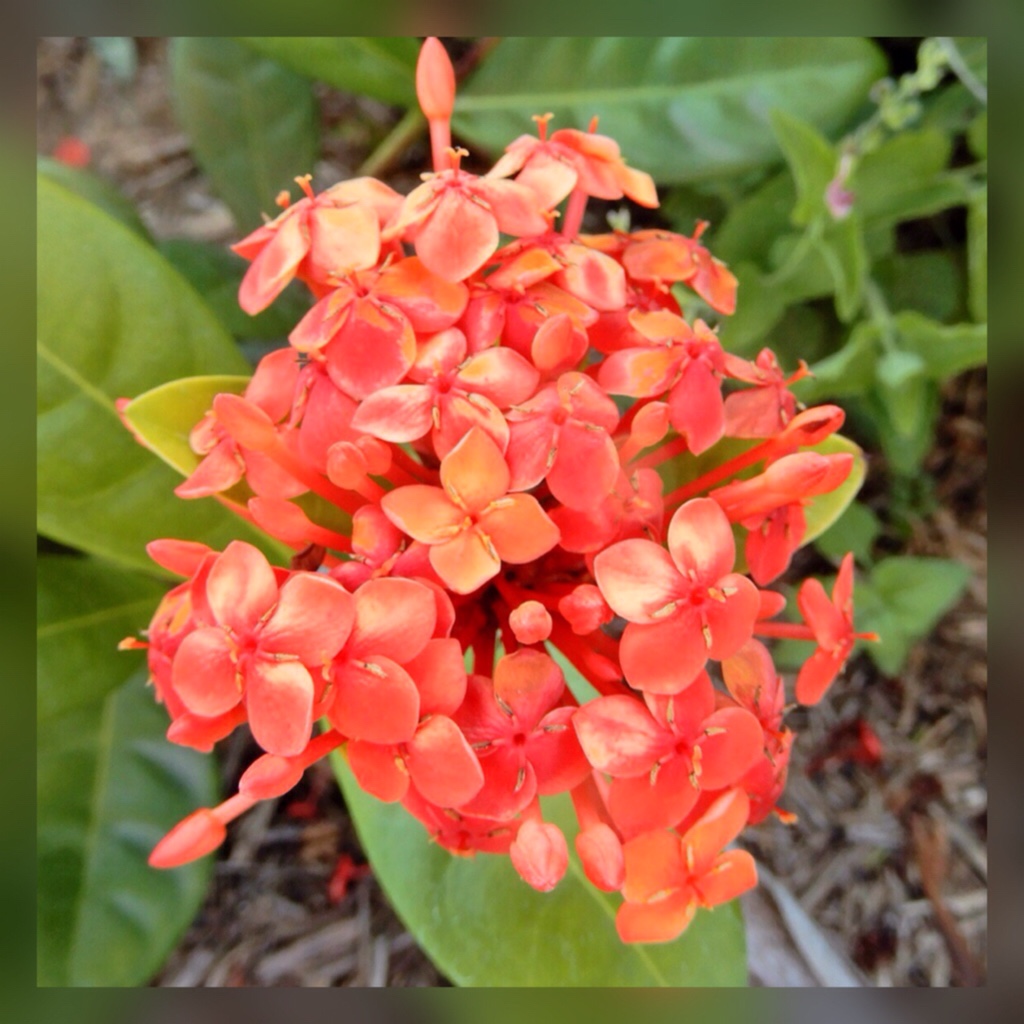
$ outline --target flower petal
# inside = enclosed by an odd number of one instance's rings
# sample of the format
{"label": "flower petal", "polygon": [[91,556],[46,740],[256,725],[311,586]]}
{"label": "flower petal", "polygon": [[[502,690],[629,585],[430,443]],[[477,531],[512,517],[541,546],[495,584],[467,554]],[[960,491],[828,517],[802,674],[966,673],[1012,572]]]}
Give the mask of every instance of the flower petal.
{"label": "flower petal", "polygon": [[631,685],[647,692],[669,695],[679,693],[694,681],[707,662],[708,652],[698,619],[694,615],[684,613],[651,625],[629,623],[623,633],[619,653],[622,670]]}
{"label": "flower petal", "polygon": [[421,438],[430,431],[432,424],[433,396],[428,388],[415,384],[390,386],[371,394],[361,402],[352,420],[352,427],[385,441],[403,443]]}
{"label": "flower petal", "polygon": [[471,512],[477,512],[493,501],[507,493],[510,477],[508,466],[500,450],[493,440],[481,430],[474,428],[462,440],[442,461],[440,469],[440,479],[445,491],[452,499]]}
{"label": "flower petal", "polygon": [[454,188],[445,191],[437,205],[416,233],[415,244],[416,253],[428,270],[450,282],[460,282],[482,267],[499,246],[499,231],[494,213],[473,201],[464,191]]}
{"label": "flower petal", "polygon": [[716,859],[711,869],[693,883],[701,904],[706,907],[713,907],[732,900],[757,885],[757,870],[755,860],[747,850],[726,850]]}
{"label": "flower petal", "polygon": [[688,874],[681,841],[679,836],[667,831],[653,830],[637,836],[624,844],[624,854],[626,877],[623,894],[628,902],[644,902],[683,886]]}
{"label": "flower petal", "polygon": [[423,649],[416,657],[405,662],[404,667],[412,678],[420,693],[420,716],[435,715],[452,715],[462,703],[466,693],[467,677],[461,644],[454,638],[430,639]]}
{"label": "flower petal", "polygon": [[349,637],[355,617],[355,600],[341,585],[325,576],[310,572],[293,573],[282,586],[277,606],[260,633],[260,648],[269,653],[295,654],[301,662],[312,667],[323,666],[335,656]]}
{"label": "flower petal", "polygon": [[456,724],[447,716],[435,715],[426,720],[406,746],[407,752],[406,763],[413,782],[421,794],[429,801],[441,807],[457,807],[463,805],[478,793],[485,780],[479,761]]}
{"label": "flower petal", "polygon": [[392,803],[403,799],[409,787],[409,776],[394,745],[385,745],[358,740],[350,740],[346,746],[347,761],[359,785],[372,796],[386,803]]}
{"label": "flower petal", "polygon": [[557,452],[553,464],[547,475],[547,481],[552,493],[562,504],[575,509],[589,509],[599,504],[612,490],[618,478],[620,466],[617,450],[607,431],[576,420],[568,420],[559,433]]}
{"label": "flower petal", "polygon": [[240,636],[249,633],[278,599],[278,587],[273,570],[264,555],[254,546],[242,541],[232,541],[214,562],[206,582],[206,594],[210,608],[218,623],[228,627]]}
{"label": "flower petal", "polygon": [[587,759],[594,768],[617,777],[646,776],[660,757],[667,753],[674,743],[672,734],[658,724],[647,709],[635,697],[624,695],[610,695],[587,702],[578,709],[573,718],[573,725]]}
{"label": "flower petal", "polygon": [[424,485],[410,485],[392,490],[381,499],[381,507],[388,519],[406,534],[425,544],[440,544],[451,536],[453,529],[462,525],[466,517],[465,512],[457,507],[441,488]]}
{"label": "flower petal", "polygon": [[256,659],[246,677],[245,699],[248,718],[253,737],[260,746],[269,753],[285,757],[298,755],[310,740],[314,691],[312,679],[307,669],[297,661],[271,661]]}
{"label": "flower petal", "polygon": [[346,661],[336,670],[335,693],[329,712],[330,723],[347,737],[380,744],[403,743],[410,739],[415,732],[419,719],[419,694],[412,680],[402,667],[387,658],[376,656],[370,662]]}
{"label": "flower petal", "polygon": [[764,749],[764,734],[760,724],[751,712],[739,707],[723,707],[708,717],[704,722],[705,736],[700,739],[699,748],[701,752],[699,780],[703,789],[714,790],[733,785],[757,762]]}
{"label": "flower petal", "polygon": [[515,720],[516,729],[524,733],[532,731],[543,717],[555,704],[565,689],[564,677],[560,668],[547,654],[528,648],[523,648],[510,655],[506,655],[497,661],[494,671],[494,696],[499,705],[509,709]]}
{"label": "flower petal", "polygon": [[501,568],[501,560],[490,541],[474,528],[463,531],[448,541],[431,546],[429,550],[430,564],[444,583],[454,592],[460,594],[472,593],[499,573]]}
{"label": "flower petal", "polygon": [[668,551],[652,541],[634,538],[613,545],[594,557],[594,573],[599,589],[612,610],[631,622],[650,624],[660,621],[658,613],[681,595],[684,583]]}
{"label": "flower petal", "polygon": [[420,654],[433,634],[436,621],[436,605],[432,591],[420,582],[394,577],[367,580],[354,594],[354,625],[346,649],[348,656],[358,660],[374,659],[381,656],[400,664]]}
{"label": "flower petal", "polygon": [[735,561],[735,541],[728,519],[717,502],[708,498],[695,498],[682,505],[673,516],[667,532],[668,548],[679,571],[695,582],[706,586],[713,584],[733,569]]}
{"label": "flower petal", "polygon": [[700,794],[699,786],[691,779],[692,765],[687,757],[673,757],[659,767],[655,774],[637,777],[613,779],[609,787],[608,808],[616,827],[624,838],[628,839],[653,829],[675,828],[693,808]]}
{"label": "flower petal", "polygon": [[622,941],[651,943],[673,941],[686,930],[696,913],[697,902],[692,891],[687,888],[656,902],[647,904],[625,902],[620,906],[616,916],[616,928]]}
{"label": "flower petal", "polygon": [[175,655],[172,665],[171,686],[189,711],[204,717],[218,716],[230,710],[240,702],[241,695],[232,648],[223,630],[215,627],[197,629],[185,637]]}
{"label": "flower petal", "polygon": [[487,535],[501,560],[513,564],[523,564],[535,560],[555,547],[560,537],[557,527],[532,495],[523,493],[509,494],[478,516],[478,529]]}

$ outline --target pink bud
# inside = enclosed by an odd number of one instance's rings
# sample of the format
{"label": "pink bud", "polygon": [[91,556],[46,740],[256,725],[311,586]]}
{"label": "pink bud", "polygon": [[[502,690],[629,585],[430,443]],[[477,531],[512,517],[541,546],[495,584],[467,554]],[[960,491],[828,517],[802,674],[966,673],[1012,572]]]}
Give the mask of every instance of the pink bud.
{"label": "pink bud", "polygon": [[528,819],[520,828],[509,850],[511,861],[519,875],[534,889],[545,892],[553,890],[565,873],[568,863],[567,843],[561,831],[553,824]]}
{"label": "pink bud", "polygon": [[624,857],[622,843],[612,828],[605,823],[598,823],[579,833],[576,838],[575,843],[586,877],[598,888],[608,892],[620,890],[624,883],[625,875]]}
{"label": "pink bud", "polygon": [[670,425],[668,404],[663,402],[652,402],[641,408],[634,418],[631,427],[631,440],[638,450],[645,448],[658,443],[666,436]]}
{"label": "pink bud", "polygon": [[226,826],[207,808],[201,808],[180,821],[157,845],[150,854],[148,863],[154,868],[173,868],[197,859],[217,848],[226,837]]}
{"label": "pink bud", "polygon": [[520,644],[529,645],[540,643],[547,639],[550,635],[552,627],[552,620],[549,611],[539,602],[532,599],[521,604],[511,612],[509,622],[516,639]]}
{"label": "pink bud", "polygon": [[448,120],[451,116],[454,105],[456,83],[453,65],[444,47],[436,37],[428,37],[424,42],[420,51],[416,69],[416,90],[421,109],[428,120]]}

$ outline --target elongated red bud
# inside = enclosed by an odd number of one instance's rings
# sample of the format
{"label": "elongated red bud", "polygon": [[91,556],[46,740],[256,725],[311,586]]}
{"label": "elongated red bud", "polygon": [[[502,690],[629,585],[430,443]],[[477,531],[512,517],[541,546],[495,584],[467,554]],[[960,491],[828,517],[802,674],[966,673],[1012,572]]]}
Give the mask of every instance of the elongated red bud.
{"label": "elongated red bud", "polygon": [[300,758],[287,758],[265,753],[249,766],[240,778],[238,786],[239,792],[256,800],[265,800],[280,796],[294,788],[302,778],[304,768]]}
{"label": "elongated red bud", "polygon": [[598,588],[592,584],[580,584],[569,594],[560,599],[558,609],[568,622],[575,634],[583,636],[593,632],[612,619],[614,615]]}
{"label": "elongated red bud", "polygon": [[448,120],[451,116],[454,105],[456,84],[454,69],[443,44],[435,37],[427,37],[421,48],[416,69],[416,90],[420,107],[428,120]]}
{"label": "elongated red bud", "polygon": [[528,819],[520,828],[509,850],[511,861],[519,875],[534,889],[545,892],[553,890],[565,873],[568,863],[567,843],[561,831],[553,824]]}
{"label": "elongated red bud", "polygon": [[578,834],[575,840],[575,845],[585,873],[589,881],[601,890],[609,892],[620,890],[625,881],[625,867],[622,843],[612,828],[603,822],[594,825]]}
{"label": "elongated red bud", "polygon": [[147,554],[157,564],[171,572],[184,577],[192,577],[205,557],[213,550],[203,543],[176,539],[157,539],[146,545]]}
{"label": "elongated red bud", "polygon": [[148,862],[150,866],[157,868],[173,868],[197,859],[213,851],[223,842],[226,836],[226,827],[209,808],[201,808],[180,821],[156,846],[151,853]]}
{"label": "elongated red bud", "polygon": [[836,405],[823,405],[808,409],[796,415],[776,438],[776,442],[784,445],[811,446],[819,443],[840,429],[845,419],[845,412]]}

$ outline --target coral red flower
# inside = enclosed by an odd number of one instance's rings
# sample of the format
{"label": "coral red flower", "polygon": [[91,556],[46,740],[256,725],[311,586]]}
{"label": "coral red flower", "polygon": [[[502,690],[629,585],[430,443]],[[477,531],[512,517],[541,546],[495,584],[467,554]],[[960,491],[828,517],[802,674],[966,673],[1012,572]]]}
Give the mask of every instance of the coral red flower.
{"label": "coral red flower", "polygon": [[801,614],[813,633],[818,647],[802,666],[797,678],[796,695],[798,702],[807,705],[816,704],[828,689],[849,657],[857,639],[878,640],[875,633],[855,633],[853,619],[853,554],[846,554],[840,566],[830,600],[820,582],[812,578],[802,583],[797,599]]}
{"label": "coral red flower", "polygon": [[440,469],[441,487],[414,485],[398,488],[383,496],[381,506],[390,520],[408,535],[430,547],[430,561],[437,574],[455,593],[469,594],[497,575],[503,562],[518,564],[532,561],[551,550],[558,541],[558,530],[533,496],[526,494],[509,494],[510,471],[499,449],[487,435],[475,427],[442,461]]}
{"label": "coral red flower", "polygon": [[213,562],[205,581],[205,598],[214,624],[200,627],[184,638],[173,659],[171,680],[175,692],[190,712],[209,717],[227,714],[242,701],[255,739],[267,752],[287,756],[301,751],[309,739],[316,687],[312,673],[323,669],[347,640],[354,618],[353,597],[336,582],[314,573],[295,573],[279,588],[273,569],[257,548],[236,540]]}
{"label": "coral red flower", "polygon": [[622,890],[625,900],[617,913],[616,924],[620,937],[627,942],[665,942],[676,938],[689,926],[699,907],[713,907],[736,897],[757,884],[756,866],[750,854],[742,850],[722,850],[738,834],[747,822],[749,802],[742,790],[728,790],[681,837],[673,832],[651,831],[625,843],[625,883]]}
{"label": "coral red flower", "polygon": [[611,608],[629,622],[622,636],[620,656],[624,673],[631,684],[650,693],[675,694],[693,682],[709,657],[719,660],[735,653],[751,636],[759,605],[758,591],[748,578],[732,571],[735,559],[734,539],[727,518],[715,501],[698,498],[684,504],[675,513],[668,527],[668,550],[649,540],[635,539],[619,542],[594,556],[594,572],[598,586]]}

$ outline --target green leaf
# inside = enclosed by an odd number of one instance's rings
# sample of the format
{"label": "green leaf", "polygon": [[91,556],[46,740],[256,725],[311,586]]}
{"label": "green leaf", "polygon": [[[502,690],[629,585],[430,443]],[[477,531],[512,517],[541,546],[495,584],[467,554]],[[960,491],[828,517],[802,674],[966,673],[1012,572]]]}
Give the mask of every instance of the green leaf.
{"label": "green leaf", "polygon": [[293,282],[274,302],[272,306],[255,316],[245,313],[238,304],[239,287],[249,263],[231,251],[217,244],[189,239],[170,239],[158,243],[159,250],[203,298],[221,322],[236,338],[253,339],[284,339],[309,308],[308,292],[304,293],[298,282]]}
{"label": "green leaf", "polygon": [[[474,857],[456,857],[430,841],[423,826],[399,805],[380,803],[360,789],[340,756],[333,762],[363,847],[394,909],[439,969],[457,985],[492,987],[614,987],[742,986],[746,978],[744,933],[738,903],[699,913],[681,939],[662,945],[622,944],[613,925],[618,896],[601,892],[586,882],[575,854],[571,852],[569,870],[555,891],[541,895],[522,882],[506,856],[479,854]],[[572,852],[572,809],[565,797],[545,801],[545,817],[563,828]]]}
{"label": "green leaf", "polygon": [[[38,984],[45,986],[136,986],[147,983],[196,912],[204,894],[209,864],[196,864],[168,872],[154,871],[145,862],[153,845],[182,816],[217,799],[213,762],[197,752],[169,745],[164,736],[168,720],[137,670],[138,659],[110,647],[111,624],[119,615],[134,617],[137,625],[150,617],[140,604],[148,600],[153,585],[139,578],[134,607],[113,608],[106,602],[117,594],[132,597],[128,575],[109,577],[100,563],[61,556],[42,559],[40,577],[39,679],[43,705],[51,710],[39,729],[37,776],[38,822],[37,830]],[[87,600],[93,613],[81,614],[82,599]],[[102,688],[96,685],[103,671],[110,677]],[[93,608],[94,593],[104,598],[100,608]],[[76,602],[71,583],[82,583]]]}
{"label": "green leaf", "polygon": [[708,234],[709,245],[717,257],[731,264],[752,260],[764,267],[769,267],[769,257],[781,236],[788,234],[795,241],[798,236],[792,232],[790,217],[796,198],[795,185],[791,174],[787,171],[777,175],[731,206],[720,225],[713,225]]}
{"label": "green leaf", "polygon": [[864,280],[868,265],[868,258],[864,242],[861,219],[854,213],[841,220],[829,222],[822,238],[817,247],[827,266],[834,282],[836,311],[841,321],[849,322],[861,307]]}
{"label": "green leaf", "polygon": [[943,249],[896,253],[873,268],[873,276],[883,291],[889,308],[895,310],[915,310],[936,320],[948,323],[962,316],[964,296],[962,262],[955,251]]}
{"label": "green leaf", "polygon": [[242,394],[250,378],[243,376],[203,376],[174,380],[150,390],[132,400],[123,410],[124,417],[148,448],[183,476],[191,475],[201,459],[192,451],[188,440],[190,431],[211,408],[214,397],[221,393]]}
{"label": "green leaf", "polygon": [[592,117],[599,116],[599,131],[616,139],[630,164],[650,173],[659,183],[671,184],[737,174],[778,162],[780,155],[769,121],[769,112],[780,108],[831,136],[843,130],[862,103],[871,83],[886,71],[878,50],[866,40],[850,38],[735,38],[679,37],[557,38],[527,37],[502,39],[458,95],[453,128],[472,145],[496,155],[517,135],[533,132],[530,115],[554,111],[554,127],[587,128]]}
{"label": "green leaf", "polygon": [[868,580],[858,584],[855,601],[857,610],[857,629],[878,632],[881,642],[864,644],[864,648],[882,671],[889,675],[897,675],[902,668],[913,644],[930,633],[941,617],[958,602],[971,575],[964,565],[946,559],[898,556],[878,561]]}
{"label": "green leaf", "polygon": [[134,207],[118,188],[108,181],[89,171],[72,167],[47,157],[37,157],[38,172],[89,202],[99,207],[112,217],[131,229],[148,241],[149,233]]}
{"label": "green leaf", "polygon": [[968,208],[968,286],[970,315],[976,322],[984,323],[988,320],[987,297],[987,253],[988,247],[987,232],[988,206],[987,187],[973,196]]}
{"label": "green leaf", "polygon": [[894,321],[898,331],[900,348],[919,359],[928,378],[939,384],[962,371],[987,363],[987,324],[972,324],[942,325],[914,311],[905,311],[896,315]]}
{"label": "green leaf", "polygon": [[815,404],[825,399],[862,394],[871,388],[875,380],[875,365],[878,357],[879,329],[870,322],[858,323],[843,346],[836,352],[811,366],[813,376],[797,382],[793,388],[794,393],[806,404]]}
{"label": "green leaf", "polygon": [[235,345],[192,289],[146,242],[102,211],[44,176],[38,182],[38,368],[37,372],[38,522],[40,532],[58,541],[139,568],[152,569],[144,549],[147,541],[162,536],[202,540],[218,548],[240,534],[258,535],[213,502],[184,502],[171,494],[179,479],[137,444],[118,416],[114,401],[188,374],[249,371]]}
{"label": "green leaf", "polygon": [[409,107],[416,102],[414,78],[419,45],[414,37],[242,37],[241,41],[249,47],[306,77],[320,80],[343,91],[371,96],[385,102]]}
{"label": "green leaf", "polygon": [[273,210],[274,197],[283,189],[293,188],[295,176],[311,172],[319,151],[318,113],[309,80],[233,41],[226,38],[177,38],[172,41],[170,53],[173,98],[178,118],[190,136],[194,152],[202,168],[235,215],[240,227],[259,227],[261,212]]}
{"label": "green leaf", "polygon": [[853,501],[832,525],[817,538],[816,547],[825,556],[838,563],[847,553],[852,551],[856,560],[862,564],[870,564],[872,560],[872,551],[874,543],[881,532],[881,523],[873,511],[867,506],[859,502]]}
{"label": "green leaf", "polygon": [[836,173],[836,154],[827,140],[810,125],[782,110],[775,110],[771,116],[771,125],[796,181],[797,202],[792,212],[792,222],[799,226],[807,226],[815,217],[827,214],[825,196],[827,187]]}
{"label": "green leaf", "polygon": [[880,431],[881,446],[891,469],[896,475],[913,476],[919,472],[921,463],[934,443],[934,430],[940,406],[937,386],[922,376],[913,379],[899,391],[880,384],[869,397],[869,405]]}
{"label": "green leaf", "polygon": [[947,135],[934,128],[899,133],[862,158],[851,177],[850,187],[856,196],[856,209],[865,220],[874,223],[894,224],[902,221],[928,216],[966,201],[970,192],[963,178],[946,172],[951,157],[951,141]]}
{"label": "green leaf", "polygon": [[732,268],[738,281],[736,312],[723,320],[719,331],[722,344],[728,351],[742,355],[754,355],[760,347],[761,340],[778,322],[786,309],[786,300],[780,288],[773,286],[754,263],[739,263]]}
{"label": "green leaf", "polygon": [[127,636],[136,635],[147,625],[167,587],[154,580],[86,557],[42,556],[37,561],[38,684],[37,693],[37,720],[42,724],[103,699],[133,671],[145,663],[139,652],[117,652],[117,643]]}

